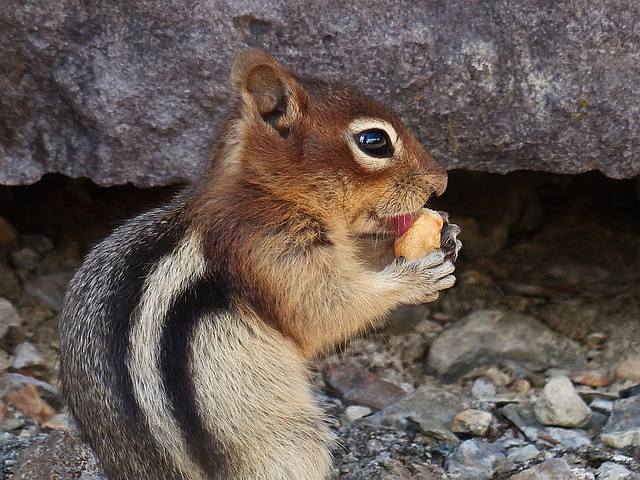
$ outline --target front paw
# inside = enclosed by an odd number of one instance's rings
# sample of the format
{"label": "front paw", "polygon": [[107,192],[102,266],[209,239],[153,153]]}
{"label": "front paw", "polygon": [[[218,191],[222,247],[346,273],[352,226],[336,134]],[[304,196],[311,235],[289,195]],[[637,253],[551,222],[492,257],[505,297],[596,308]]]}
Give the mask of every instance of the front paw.
{"label": "front paw", "polygon": [[456,280],[453,274],[455,268],[452,260],[448,259],[443,250],[438,250],[422,258],[408,261],[401,257],[396,259],[385,270],[398,282],[403,303],[414,304],[431,302],[438,298],[439,291],[452,287]]}
{"label": "front paw", "polygon": [[441,231],[441,251],[445,253],[445,258],[453,262],[457,260],[459,252],[462,247],[462,242],[456,237],[460,233],[460,229],[457,225],[449,223],[446,220]]}

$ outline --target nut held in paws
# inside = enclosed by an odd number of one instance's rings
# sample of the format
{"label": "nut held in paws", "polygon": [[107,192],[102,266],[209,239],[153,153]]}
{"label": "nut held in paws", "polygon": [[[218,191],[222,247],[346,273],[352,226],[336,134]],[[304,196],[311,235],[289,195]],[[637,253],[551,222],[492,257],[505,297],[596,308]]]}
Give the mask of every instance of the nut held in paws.
{"label": "nut held in paws", "polygon": [[411,227],[401,236],[395,239],[394,248],[396,257],[404,257],[408,260],[412,260],[424,257],[439,248],[441,244],[441,238],[440,233],[443,226],[443,219],[439,213],[429,209],[423,208]]}

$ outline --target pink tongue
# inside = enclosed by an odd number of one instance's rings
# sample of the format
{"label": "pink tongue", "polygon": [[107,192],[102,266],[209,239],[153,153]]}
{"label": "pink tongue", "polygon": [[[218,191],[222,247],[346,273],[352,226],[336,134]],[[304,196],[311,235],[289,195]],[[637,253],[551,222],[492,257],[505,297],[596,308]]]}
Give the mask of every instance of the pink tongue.
{"label": "pink tongue", "polygon": [[399,237],[403,235],[412,225],[414,223],[414,219],[413,215],[409,214],[403,214],[405,215],[400,215],[393,217],[395,235]]}

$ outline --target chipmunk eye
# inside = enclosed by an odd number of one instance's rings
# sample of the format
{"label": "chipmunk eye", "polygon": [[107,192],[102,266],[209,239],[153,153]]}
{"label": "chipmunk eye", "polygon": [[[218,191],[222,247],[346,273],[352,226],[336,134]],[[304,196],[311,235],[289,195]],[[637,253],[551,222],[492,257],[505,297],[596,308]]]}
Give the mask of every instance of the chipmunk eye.
{"label": "chipmunk eye", "polygon": [[355,139],[358,146],[362,151],[371,156],[382,158],[387,158],[392,156],[393,152],[391,142],[388,135],[385,131],[378,129],[371,129],[359,133],[355,135]]}

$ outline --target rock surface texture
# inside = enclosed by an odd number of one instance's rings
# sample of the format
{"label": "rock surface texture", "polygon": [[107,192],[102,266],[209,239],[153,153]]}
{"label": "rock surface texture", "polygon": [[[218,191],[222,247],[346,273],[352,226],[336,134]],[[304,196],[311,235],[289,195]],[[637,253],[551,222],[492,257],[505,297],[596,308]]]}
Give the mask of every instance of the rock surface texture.
{"label": "rock surface texture", "polygon": [[597,169],[614,178],[630,178],[640,173],[640,81],[640,3],[633,0],[609,0],[598,2],[525,2],[466,0],[411,2],[284,2],[150,0],[83,2],[76,0],[11,0],[0,11],[0,184],[29,184],[48,172],[87,177],[104,186],[130,182],[142,186],[167,184],[196,177],[206,160],[229,96],[228,81],[232,60],[241,49],[251,46],[269,51],[300,74],[337,78],[357,87],[398,112],[442,166],[497,172],[532,170],[574,173]]}

